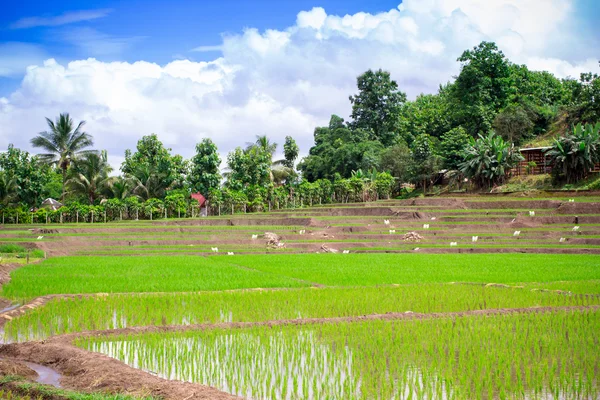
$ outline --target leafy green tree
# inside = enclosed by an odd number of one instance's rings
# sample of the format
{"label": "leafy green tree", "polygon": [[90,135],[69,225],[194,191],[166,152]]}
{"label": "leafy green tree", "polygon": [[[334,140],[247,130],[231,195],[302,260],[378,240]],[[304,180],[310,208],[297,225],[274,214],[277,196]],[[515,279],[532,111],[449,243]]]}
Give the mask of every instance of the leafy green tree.
{"label": "leafy green tree", "polygon": [[462,125],[469,135],[474,136],[491,130],[496,113],[506,106],[508,101],[511,87],[509,62],[504,55],[498,48],[495,43],[483,41],[471,50],[466,50],[457,60],[462,64],[460,73],[453,84],[449,87],[449,98],[453,121],[455,126]]}
{"label": "leafy green tree", "polygon": [[244,150],[239,147],[228,154],[227,160],[229,171],[227,174],[227,186],[233,190],[240,190],[249,185],[254,185],[265,186],[271,183],[271,175],[272,155],[268,148],[257,146],[251,146]]}
{"label": "leafy green tree", "polygon": [[165,199],[164,204],[168,212],[170,212],[172,216],[180,217],[181,214],[185,214],[187,207],[187,203],[184,194],[180,193],[174,193],[166,196]]}
{"label": "leafy green tree", "polygon": [[555,182],[561,182],[572,183],[584,178],[587,176],[596,163],[600,162],[600,122],[595,125],[588,124],[584,126],[579,124],[574,128],[572,133],[568,132],[563,136],[554,139],[553,145],[546,153],[549,164],[553,166],[553,174]]}
{"label": "leafy green tree", "polygon": [[400,143],[384,149],[380,155],[380,167],[383,171],[387,171],[400,182],[408,182],[410,179],[410,172],[409,170],[412,158],[412,154],[410,149],[405,143]]}
{"label": "leafy green tree", "polygon": [[511,169],[515,167],[523,158],[520,153],[515,147],[513,143],[506,142],[503,138],[491,131],[486,137],[480,135],[478,139],[470,138],[470,142],[464,152],[464,160],[459,166],[460,170],[466,177],[472,179],[479,187],[489,187],[503,183],[509,174]]}
{"label": "leafy green tree", "polygon": [[376,71],[368,70],[357,78],[357,85],[359,93],[349,97],[352,107],[352,128],[357,129],[362,129],[369,133],[371,140],[381,141],[385,146],[389,146],[395,142],[397,134],[395,125],[401,106],[406,100],[406,94],[398,90],[398,86],[396,81],[392,80],[389,72],[380,69]]}
{"label": "leafy green tree", "polygon": [[573,125],[580,123],[586,124],[589,123],[597,123],[600,119],[600,76],[592,73],[584,73],[580,75],[580,81],[567,81],[567,85],[570,92],[570,100],[569,105],[565,108],[566,116],[566,123]]}
{"label": "leafy green tree", "polygon": [[523,107],[519,105],[511,104],[499,113],[496,116],[493,123],[494,131],[506,140],[510,142],[520,143],[525,139],[531,137],[533,133],[534,124],[527,112]]}
{"label": "leafy green tree", "polygon": [[294,139],[290,136],[286,136],[285,141],[283,146],[284,152],[284,159],[283,163],[285,167],[293,169],[295,161],[299,154],[299,148]]}
{"label": "leafy green tree", "polygon": [[370,139],[369,133],[362,129],[354,129],[346,125],[340,117],[333,115],[328,127],[319,127],[315,129],[314,135],[315,145],[309,151],[309,155],[298,164],[298,168],[302,173],[304,178],[311,182],[320,179],[332,179],[338,172],[341,176],[350,177],[353,170],[377,168],[383,146],[379,141]]}
{"label": "leafy green tree", "polygon": [[395,183],[395,179],[390,173],[386,172],[378,173],[374,181],[374,184],[377,192],[378,198],[385,198],[389,199],[391,195],[394,188]]}
{"label": "leafy green tree", "polygon": [[411,170],[412,179],[416,184],[421,184],[424,192],[427,190],[428,182],[431,183],[432,179],[439,171],[441,167],[441,157],[436,153],[433,138],[426,134],[417,136],[411,146],[412,157]]}
{"label": "leafy green tree", "polygon": [[91,206],[100,198],[102,193],[108,184],[109,176],[112,169],[108,163],[106,151],[102,151],[101,154],[94,153],[90,153],[77,160],[71,169],[66,184],[70,194],[84,196]]}
{"label": "leafy green tree", "polygon": [[444,167],[451,170],[456,170],[461,162],[463,161],[463,152],[465,148],[469,143],[470,137],[462,127],[457,127],[443,134],[441,138],[440,149],[440,154],[443,160]]}
{"label": "leafy green tree", "polygon": [[[129,149],[125,153],[125,159],[121,166],[121,171],[130,177],[135,176],[142,184],[153,182],[152,185],[155,189],[150,189],[153,191],[160,186],[163,190],[158,191],[164,194],[166,189],[169,188],[173,189],[182,187],[185,181],[188,168],[187,164],[180,155],[171,156],[171,148],[166,148],[163,143],[159,140],[156,134],[152,134],[142,137],[137,144],[136,150],[133,154]],[[148,173],[156,175],[150,179]],[[156,183],[157,179],[161,181],[159,185]]]}
{"label": "leafy green tree", "polygon": [[167,191],[169,182],[168,175],[151,166],[142,164],[137,166],[135,170],[132,171],[132,173],[127,175],[128,184],[131,189],[131,193],[146,201],[153,198],[160,199],[164,198]]}
{"label": "leafy green tree", "polygon": [[191,160],[191,170],[188,179],[190,185],[193,191],[207,195],[220,186],[221,176],[219,169],[221,160],[218,154],[216,145],[210,139],[206,138],[196,145],[196,153]]}
{"label": "leafy green tree", "polygon": [[72,162],[80,156],[95,152],[92,150],[84,150],[87,148],[93,146],[93,137],[82,130],[86,121],[82,121],[75,127],[74,122],[67,113],[59,115],[55,122],[46,117],[49,130],[40,133],[35,137],[31,139],[31,144],[35,147],[39,147],[46,151],[38,156],[41,161],[49,164],[56,165],[62,170],[63,180],[63,189],[61,198],[64,199],[65,189],[65,185],[67,178],[67,171]]}
{"label": "leafy green tree", "polygon": [[45,165],[40,165],[37,157],[31,155],[27,152],[16,148],[11,144],[6,152],[0,153],[0,171],[2,171],[4,189],[8,196],[4,198],[13,202],[25,204],[29,207],[38,206],[43,199],[44,189],[49,180],[49,168]]}
{"label": "leafy green tree", "polygon": [[409,144],[419,135],[426,134],[439,138],[442,134],[450,129],[449,112],[447,108],[446,90],[441,90],[439,94],[435,95],[429,94],[421,94],[413,101],[406,102],[400,109],[397,125],[398,126],[399,136]]}

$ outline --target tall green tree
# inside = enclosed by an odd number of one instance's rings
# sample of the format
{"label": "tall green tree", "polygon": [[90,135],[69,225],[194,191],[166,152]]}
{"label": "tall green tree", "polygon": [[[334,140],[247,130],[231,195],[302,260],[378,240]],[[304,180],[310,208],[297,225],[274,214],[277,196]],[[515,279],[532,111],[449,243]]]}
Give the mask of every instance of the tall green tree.
{"label": "tall green tree", "polygon": [[470,50],[466,50],[458,59],[461,64],[461,70],[455,81],[448,89],[453,122],[455,126],[461,125],[473,137],[490,131],[496,114],[507,105],[511,86],[509,63],[502,51],[500,51],[495,43],[483,41],[477,46]]}
{"label": "tall green tree", "polygon": [[40,161],[50,164],[56,165],[62,170],[63,182],[62,199],[64,199],[65,191],[65,185],[67,178],[67,171],[72,162],[78,157],[95,152],[92,150],[85,150],[93,145],[93,141],[92,136],[83,131],[85,121],[81,121],[76,127],[74,122],[68,113],[61,114],[54,122],[48,118],[46,119],[49,130],[40,133],[35,137],[31,139],[31,144],[35,147],[41,148],[47,152],[38,155]]}
{"label": "tall green tree", "polygon": [[[185,184],[188,168],[187,162],[179,155],[171,155],[171,149],[165,147],[156,134],[144,136],[137,143],[136,151],[132,153],[129,149],[125,151],[125,159],[121,166],[121,171],[126,174],[129,178],[135,177],[138,181],[132,186],[135,187],[140,185],[145,186],[145,182],[151,183],[150,192],[161,193],[163,197],[166,189],[176,189],[181,187]],[[155,184],[160,180],[160,186]],[[154,175],[149,177],[148,173]],[[156,189],[159,186],[161,190]]]}
{"label": "tall green tree", "polygon": [[86,198],[90,205],[93,205],[102,195],[106,190],[109,183],[109,175],[113,168],[108,163],[106,150],[99,154],[95,153],[88,154],[76,161],[69,173],[70,176],[66,183],[69,193],[75,195],[79,195]]}
{"label": "tall green tree", "polygon": [[206,138],[196,145],[196,153],[191,160],[191,169],[188,178],[190,186],[193,191],[202,193],[206,196],[214,190],[219,188],[221,179],[219,168],[221,161],[217,151],[217,147],[210,139]]}
{"label": "tall green tree", "polygon": [[283,164],[288,168],[293,168],[296,160],[299,154],[299,148],[295,140],[290,136],[286,136],[285,141],[283,146],[284,152],[284,157]]}
{"label": "tall green tree", "polygon": [[44,188],[50,179],[48,165],[40,165],[39,160],[34,156],[23,150],[16,148],[11,144],[6,152],[0,153],[0,170],[3,176],[3,186],[8,195],[5,199],[17,203],[21,203],[31,207],[37,207],[43,199]]}
{"label": "tall green tree", "polygon": [[351,116],[353,120],[351,124],[354,129],[362,129],[369,132],[370,139],[379,141],[385,146],[389,146],[395,142],[397,134],[396,123],[401,106],[406,100],[406,94],[399,90],[397,82],[391,79],[390,73],[380,69],[376,71],[368,70],[357,78],[357,85],[359,93],[349,97],[352,107],[352,111]]}

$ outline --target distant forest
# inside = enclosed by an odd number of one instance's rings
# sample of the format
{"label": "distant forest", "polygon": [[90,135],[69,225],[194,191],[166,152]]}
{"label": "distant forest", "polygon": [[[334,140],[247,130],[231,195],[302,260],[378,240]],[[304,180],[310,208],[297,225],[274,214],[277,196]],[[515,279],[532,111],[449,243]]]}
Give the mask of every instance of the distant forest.
{"label": "distant forest", "polygon": [[13,220],[25,221],[48,197],[62,200],[63,207],[48,217],[54,220],[66,215],[88,218],[145,217],[191,214],[190,193],[203,193],[213,210],[255,211],[332,202],[365,201],[400,195],[408,185],[420,192],[429,189],[443,173],[474,188],[488,189],[506,182],[513,167],[523,160],[518,147],[544,146],[555,184],[573,183],[585,179],[600,159],[600,80],[597,74],[584,73],[578,78],[559,79],[548,72],[533,71],[509,61],[495,43],[483,42],[459,56],[460,72],[453,81],[440,86],[437,94],[422,94],[410,102],[387,71],[369,70],[357,77],[357,93],[350,96],[352,111],[349,122],[333,114],[328,126],[315,128],[313,145],[306,156],[297,162],[300,151],[293,137],[287,136],[283,145],[284,159],[273,160],[278,145],[265,136],[257,136],[256,140],[230,152],[223,167],[215,144],[207,138],[196,145],[196,154],[189,160],[174,154],[153,134],[142,136],[134,151],[127,150],[118,176],[114,175],[105,151],[94,150],[93,134],[85,132],[85,121],[77,123],[65,112],[54,120],[47,118],[48,130],[33,137],[31,143],[41,154],[32,155],[11,145],[7,151],[0,154],[0,209]]}

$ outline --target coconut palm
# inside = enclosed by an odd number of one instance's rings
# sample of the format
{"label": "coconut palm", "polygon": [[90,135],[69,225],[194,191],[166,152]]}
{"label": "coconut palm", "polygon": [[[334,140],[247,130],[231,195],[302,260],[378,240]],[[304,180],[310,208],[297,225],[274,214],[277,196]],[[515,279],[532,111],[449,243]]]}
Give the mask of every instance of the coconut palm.
{"label": "coconut palm", "polygon": [[168,188],[165,174],[159,172],[154,168],[147,166],[140,166],[134,170],[133,173],[128,175],[127,179],[131,188],[132,188],[131,192],[142,200],[147,200],[153,198],[163,198]]}
{"label": "coconut palm", "polygon": [[62,171],[63,179],[62,198],[64,201],[65,190],[65,186],[67,179],[67,171],[72,162],[78,157],[96,152],[94,150],[84,150],[93,145],[93,140],[91,136],[82,130],[86,121],[82,121],[75,127],[74,122],[67,112],[59,116],[54,123],[50,118],[46,118],[49,130],[39,133],[39,135],[31,139],[31,143],[34,147],[38,147],[43,149],[48,152],[39,155],[40,160],[49,164],[57,165]]}
{"label": "coconut palm", "polygon": [[266,135],[257,135],[255,143],[247,143],[247,151],[253,148],[257,148],[265,151],[272,156],[275,152],[277,148],[277,143],[271,142]]}
{"label": "coconut palm", "polygon": [[8,205],[12,204],[16,197],[18,186],[16,177],[12,174],[10,174],[6,171],[0,171],[0,205]]}
{"label": "coconut palm", "polygon": [[107,182],[104,192],[107,198],[112,198],[120,200],[125,200],[131,194],[131,190],[130,181],[120,176],[118,177],[110,177]]}
{"label": "coconut palm", "polygon": [[70,176],[66,183],[67,188],[69,188],[69,193],[86,196],[90,204],[94,204],[97,199],[101,197],[102,192],[106,189],[109,181],[109,175],[112,169],[108,163],[106,151],[102,151],[101,154],[93,153],[89,153],[77,160],[70,171]]}

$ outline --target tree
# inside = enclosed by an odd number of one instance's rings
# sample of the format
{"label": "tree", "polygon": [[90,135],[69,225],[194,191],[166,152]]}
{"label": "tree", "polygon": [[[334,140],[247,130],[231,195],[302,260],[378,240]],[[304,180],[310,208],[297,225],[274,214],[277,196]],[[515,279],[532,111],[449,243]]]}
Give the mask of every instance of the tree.
{"label": "tree", "polygon": [[36,156],[32,156],[27,152],[16,148],[11,144],[6,152],[0,153],[0,172],[2,170],[4,190],[8,192],[5,200],[10,200],[13,202],[25,204],[30,207],[38,206],[41,203],[45,185],[50,181],[48,166],[40,164]]}
{"label": "tree", "polygon": [[[181,156],[177,155],[170,155],[171,149],[165,147],[163,143],[159,140],[156,134],[144,136],[137,143],[136,151],[132,154],[130,150],[125,151],[125,159],[121,166],[121,171],[127,175],[137,177],[139,181],[146,182],[149,178],[148,173],[156,174],[150,181],[154,182],[158,180],[162,181],[160,185],[163,189],[169,188],[173,189],[182,187],[186,179],[188,166]],[[160,193],[165,193],[161,189]]]}
{"label": "tree", "polygon": [[400,138],[404,139],[410,145],[413,139],[422,134],[427,134],[439,138],[442,134],[450,129],[450,124],[448,118],[449,113],[447,107],[446,91],[441,89],[439,94],[435,95],[429,94],[421,94],[413,101],[406,102],[401,108],[399,114],[397,124]]}
{"label": "tree", "polygon": [[443,134],[441,138],[440,149],[440,154],[443,159],[445,168],[452,170],[457,170],[459,165],[463,160],[463,152],[465,148],[469,143],[470,137],[462,127],[457,127]]}
{"label": "tree", "polygon": [[277,148],[277,143],[271,142],[266,135],[257,135],[255,143],[247,143],[247,150],[251,150],[253,148],[257,148],[264,152],[269,154],[272,156],[275,152]]}
{"label": "tree", "polygon": [[474,136],[491,130],[495,114],[507,105],[511,86],[509,64],[503,53],[497,47],[495,43],[483,41],[477,46],[470,50],[466,50],[458,59],[462,64],[460,73],[453,84],[448,88],[449,94],[450,107],[454,124],[463,126],[469,135]]}
{"label": "tree", "polygon": [[95,201],[101,197],[101,193],[106,189],[109,179],[109,175],[113,168],[108,164],[106,151],[102,151],[101,154],[93,153],[88,154],[76,161],[70,171],[70,176],[65,185],[70,189],[69,194],[80,195],[86,198],[90,205],[94,205]]}
{"label": "tree", "polygon": [[513,143],[506,142],[492,131],[486,137],[479,135],[479,139],[470,138],[470,142],[463,153],[464,161],[459,164],[460,171],[468,178],[472,179],[479,187],[490,187],[494,185],[503,183],[510,172],[523,158],[520,153],[515,147]]}
{"label": "tree", "polygon": [[600,122],[595,125],[589,124],[585,126],[579,124],[574,128],[572,133],[568,132],[563,136],[554,139],[553,146],[545,153],[548,157],[548,163],[553,166],[554,181],[564,181],[567,183],[572,183],[584,178],[588,175],[590,170],[600,161]]}
{"label": "tree", "polygon": [[353,120],[351,126],[355,129],[363,129],[369,133],[370,139],[379,141],[386,146],[393,144],[396,138],[396,131],[395,126],[398,114],[402,105],[406,100],[406,94],[398,90],[398,86],[396,81],[392,80],[389,72],[380,69],[377,71],[368,70],[357,78],[357,85],[359,93],[349,97],[352,107],[352,111],[351,116]]}
{"label": "tree", "polygon": [[227,160],[229,171],[227,174],[227,186],[233,190],[240,190],[249,185],[268,186],[271,182],[271,174],[272,156],[268,148],[257,146],[251,146],[244,150],[239,147],[228,154]]}
{"label": "tree", "polygon": [[438,172],[441,167],[441,158],[436,154],[432,138],[428,134],[424,134],[415,138],[415,139],[411,147],[412,159],[411,168],[411,173],[413,181],[418,184],[421,183],[424,192],[426,191],[427,185]]}
{"label": "tree", "polygon": [[140,163],[132,173],[127,174],[129,185],[132,188],[131,192],[142,200],[148,200],[152,198],[160,199],[164,197],[169,186],[168,185],[169,180],[166,174],[149,165],[141,164]]}
{"label": "tree", "polygon": [[401,143],[384,149],[380,156],[380,167],[382,171],[387,171],[400,182],[408,182],[410,178],[409,168],[412,160],[412,156],[410,148],[405,143]]}
{"label": "tree", "polygon": [[38,147],[43,149],[48,152],[39,155],[39,159],[43,162],[57,166],[62,170],[63,180],[63,188],[61,197],[64,201],[65,189],[65,185],[67,178],[67,171],[72,162],[80,156],[95,152],[92,150],[84,150],[87,148],[93,146],[93,137],[82,130],[86,121],[80,121],[76,128],[73,121],[67,113],[60,115],[55,122],[46,117],[49,130],[40,133],[35,137],[31,139],[31,143],[34,147]]}
{"label": "tree", "polygon": [[191,170],[188,179],[190,185],[193,191],[207,195],[220,186],[221,176],[219,169],[221,160],[218,154],[216,145],[210,139],[206,138],[196,145],[196,153],[191,160]]}
{"label": "tree", "polygon": [[526,111],[522,106],[513,104],[508,106],[498,114],[496,116],[493,124],[495,132],[509,142],[516,142],[518,143],[531,136],[533,133],[534,124]]}
{"label": "tree", "polygon": [[283,163],[285,167],[293,169],[296,158],[297,159],[299,152],[299,148],[294,139],[290,136],[286,136],[285,141],[283,146],[284,152],[284,158]]}

